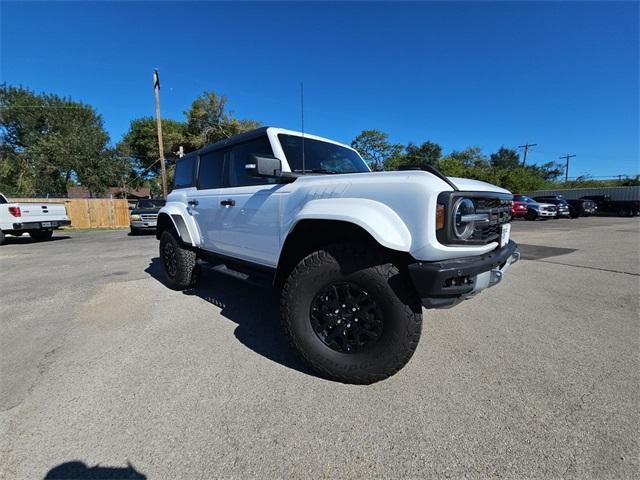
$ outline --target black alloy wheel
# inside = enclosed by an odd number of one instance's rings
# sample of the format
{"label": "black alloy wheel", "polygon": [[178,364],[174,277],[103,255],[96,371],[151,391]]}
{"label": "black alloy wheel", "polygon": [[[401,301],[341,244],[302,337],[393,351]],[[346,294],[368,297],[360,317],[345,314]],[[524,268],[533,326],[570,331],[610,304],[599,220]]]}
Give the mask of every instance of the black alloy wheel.
{"label": "black alloy wheel", "polygon": [[316,295],[311,304],[310,319],[314,331],[323,343],[333,350],[343,353],[359,353],[374,345],[380,338],[383,332],[384,322],[381,310],[369,293],[357,284],[350,282],[338,282],[327,285]]}
{"label": "black alloy wheel", "polygon": [[175,277],[177,273],[177,260],[176,249],[172,243],[167,242],[164,246],[162,256],[165,269],[167,273],[170,277]]}

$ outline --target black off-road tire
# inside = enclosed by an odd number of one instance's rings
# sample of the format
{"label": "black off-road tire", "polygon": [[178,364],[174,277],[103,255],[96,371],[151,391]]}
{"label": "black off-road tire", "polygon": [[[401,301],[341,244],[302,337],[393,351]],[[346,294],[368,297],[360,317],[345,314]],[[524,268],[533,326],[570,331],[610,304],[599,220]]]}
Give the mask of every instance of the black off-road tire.
{"label": "black off-road tire", "polygon": [[[369,384],[388,378],[405,366],[412,356],[420,340],[422,320],[422,306],[413,287],[409,282],[408,275],[393,264],[379,251],[353,245],[333,245],[309,254],[298,263],[285,282],[281,295],[282,324],[292,346],[311,369],[325,378],[353,384]],[[339,285],[350,284],[367,292],[367,301],[372,300],[379,308],[382,325],[380,336],[363,350],[350,352],[338,351],[327,344],[312,327],[312,306],[322,291],[335,284]]]}
{"label": "black off-road tire", "polygon": [[52,238],[53,232],[52,230],[35,230],[29,232],[30,237],[36,241],[44,241],[48,240]]}
{"label": "black off-road tire", "polygon": [[195,286],[197,282],[199,270],[197,263],[196,253],[189,249],[183,247],[173,232],[169,230],[165,230],[161,235],[159,247],[160,262],[162,266],[167,286],[172,289],[177,290],[183,290]]}

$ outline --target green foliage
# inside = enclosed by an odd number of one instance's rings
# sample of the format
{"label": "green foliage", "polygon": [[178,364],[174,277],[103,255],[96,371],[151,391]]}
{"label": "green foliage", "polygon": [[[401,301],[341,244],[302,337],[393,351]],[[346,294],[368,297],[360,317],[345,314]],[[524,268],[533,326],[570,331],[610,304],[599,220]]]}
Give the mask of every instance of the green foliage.
{"label": "green foliage", "polygon": [[400,156],[396,164],[398,168],[402,166],[420,167],[427,166],[436,166],[442,155],[442,150],[441,146],[430,141],[426,141],[420,145],[417,145],[410,143],[406,146],[404,154]]}
{"label": "green foliage", "polygon": [[257,128],[262,124],[253,120],[243,120],[235,118],[234,113],[227,110],[227,97],[218,95],[213,92],[205,92],[194,100],[190,108],[185,114],[187,118],[186,127],[186,144],[190,150],[195,150],[207,144],[214,143],[218,141],[243,132]]}
{"label": "green foliage", "polygon": [[[487,157],[479,147],[469,147],[463,150],[455,150],[443,156],[441,146],[431,141],[427,141],[419,145],[411,143],[404,148],[396,144],[392,155],[383,162],[386,170],[394,170],[406,167],[419,167],[432,166],[437,168],[447,176],[477,179],[503,187],[515,192],[548,188],[563,172],[560,165],[552,162],[542,165],[521,166],[518,155],[515,150],[502,147],[496,152]],[[377,130],[365,130],[352,142],[352,146],[361,153],[368,162],[379,165],[379,159],[383,158],[379,152],[388,152],[389,143],[387,134]]]}
{"label": "green foliage", "polygon": [[[117,150],[120,155],[130,158],[136,168],[145,172],[143,177],[155,176],[160,174],[161,167],[159,160],[159,152],[156,120],[152,117],[142,117],[131,121],[129,129],[117,146]],[[187,145],[187,127],[185,123],[169,119],[162,119],[163,144],[165,157],[169,162],[176,158],[179,147]]]}
{"label": "green foliage", "polygon": [[111,175],[122,166],[113,163],[107,145],[110,139],[104,129],[102,119],[92,107],[56,95],[35,93],[23,88],[1,85],[0,90],[0,138],[2,146],[0,150],[0,171],[2,175],[0,186],[6,192],[29,194],[39,192],[65,193],[67,184],[75,178],[83,177],[83,182],[91,191],[99,192],[104,189],[103,181],[95,181],[102,174]]}
{"label": "green foliage", "polygon": [[[185,112],[186,122],[167,119],[162,120],[163,143],[167,172],[167,184],[171,185],[173,176],[174,162],[178,155],[179,147],[183,147],[185,154],[203,146],[258,127],[260,123],[253,120],[237,119],[227,108],[227,100],[225,96],[220,96],[213,92],[205,92],[194,100],[189,110]],[[130,127],[117,147],[118,153],[130,159],[138,173],[129,183],[133,186],[149,186],[153,194],[161,194],[162,189],[160,175],[161,167],[159,155],[156,120],[152,117],[142,117],[131,121]]]}
{"label": "green foliage", "polygon": [[377,171],[384,169],[390,169],[389,166],[394,164],[395,160],[399,157],[403,149],[402,145],[389,143],[387,134],[378,130],[364,130],[351,142],[351,146],[358,151],[369,165],[372,170]]}
{"label": "green foliage", "polygon": [[502,146],[498,151],[490,155],[490,162],[492,167],[497,168],[518,168],[520,164],[519,156],[516,150],[506,148]]}

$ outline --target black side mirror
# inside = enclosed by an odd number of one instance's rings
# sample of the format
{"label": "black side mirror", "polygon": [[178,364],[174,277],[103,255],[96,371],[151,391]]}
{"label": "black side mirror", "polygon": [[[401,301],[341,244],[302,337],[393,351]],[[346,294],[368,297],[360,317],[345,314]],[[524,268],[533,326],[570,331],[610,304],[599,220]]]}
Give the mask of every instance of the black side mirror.
{"label": "black side mirror", "polygon": [[281,175],[282,165],[280,160],[272,156],[254,154],[249,155],[247,164],[245,166],[246,171],[249,176],[262,177],[280,177]]}

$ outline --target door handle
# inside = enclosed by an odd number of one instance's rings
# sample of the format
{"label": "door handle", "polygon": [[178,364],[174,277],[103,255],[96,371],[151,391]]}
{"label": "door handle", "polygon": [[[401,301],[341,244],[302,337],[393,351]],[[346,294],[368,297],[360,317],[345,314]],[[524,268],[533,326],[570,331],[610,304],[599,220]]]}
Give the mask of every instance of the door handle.
{"label": "door handle", "polygon": [[196,199],[192,200],[189,200],[188,203],[190,206],[194,207],[198,205],[199,204],[198,200],[194,200]]}
{"label": "door handle", "polygon": [[226,207],[231,206],[235,206],[236,203],[235,200],[231,199],[227,199],[220,202],[221,205]]}

